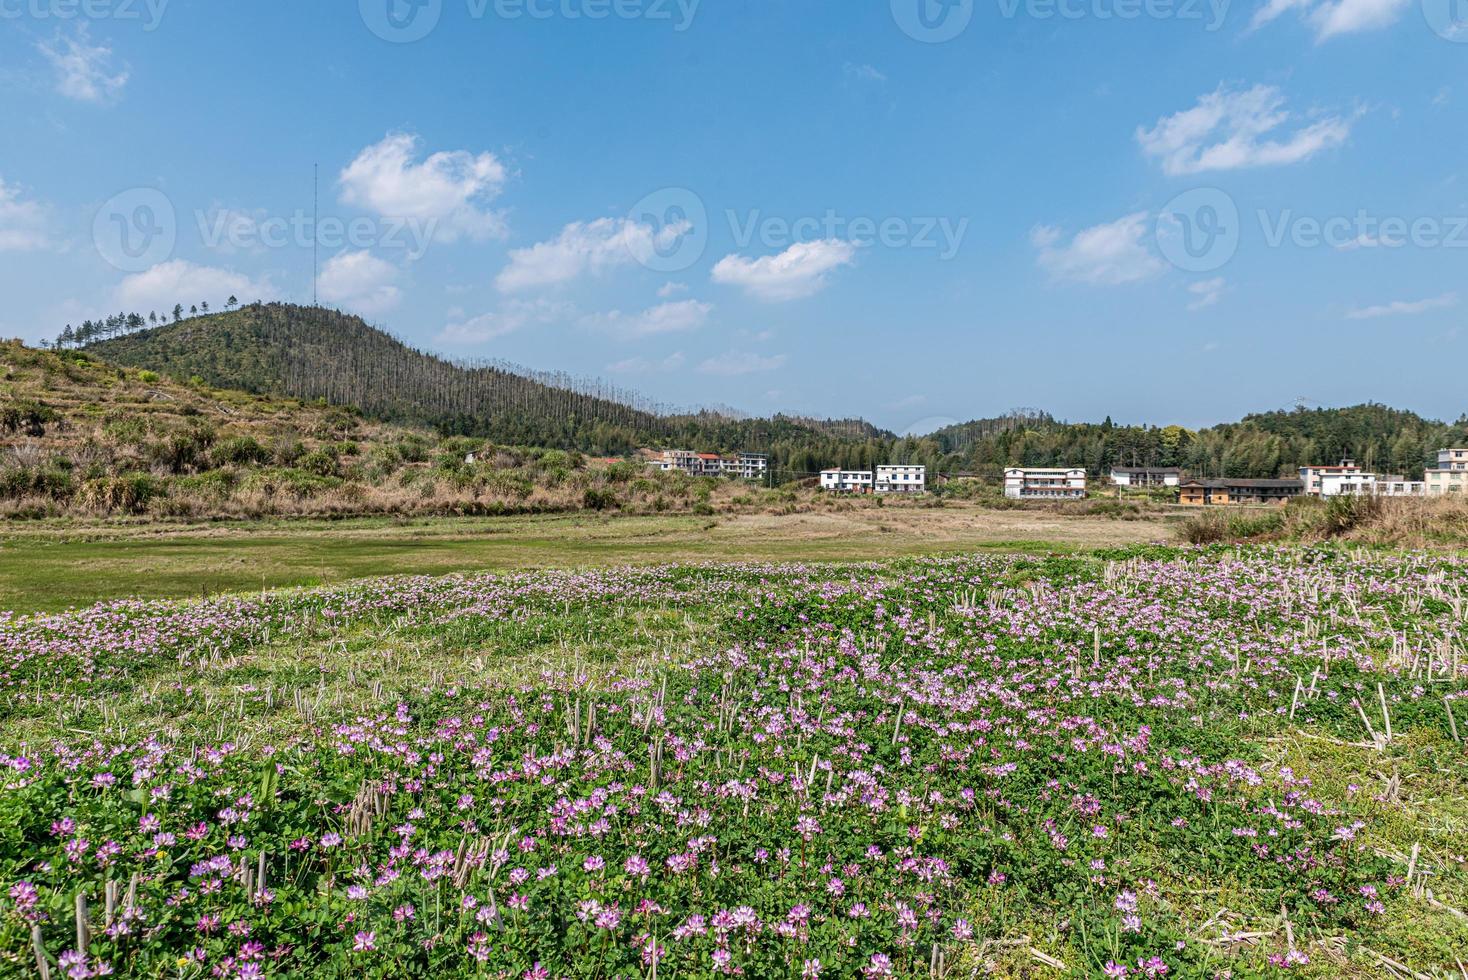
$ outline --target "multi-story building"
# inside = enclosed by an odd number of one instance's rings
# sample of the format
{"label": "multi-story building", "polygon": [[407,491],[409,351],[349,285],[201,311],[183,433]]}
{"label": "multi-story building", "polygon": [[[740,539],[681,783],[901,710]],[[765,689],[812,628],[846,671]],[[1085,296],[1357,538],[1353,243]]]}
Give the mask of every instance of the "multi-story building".
{"label": "multi-story building", "polygon": [[1421,496],[1425,491],[1422,481],[1409,481],[1404,476],[1355,473],[1326,474],[1320,478],[1320,497],[1346,496]]}
{"label": "multi-story building", "polygon": [[890,493],[924,493],[926,488],[926,467],[918,465],[882,465],[877,467],[875,474],[875,492],[879,494]]}
{"label": "multi-story building", "polygon": [[697,454],[691,451],[674,449],[672,450],[664,450],[660,456],[653,465],[664,471],[680,470],[692,474],[701,473],[702,465]]}
{"label": "multi-story building", "polygon": [[1343,459],[1337,466],[1309,466],[1299,468],[1300,478],[1304,485],[1304,493],[1314,496],[1321,496],[1323,492],[1323,480],[1327,477],[1346,477],[1360,475],[1364,471],[1352,459]]}
{"label": "multi-story building", "polygon": [[1176,487],[1182,482],[1182,472],[1180,468],[1170,467],[1113,467],[1110,474],[1111,481],[1115,486],[1128,487]]}
{"label": "multi-story building", "polygon": [[759,480],[764,478],[769,469],[769,457],[764,454],[742,452],[728,457],[717,454],[674,449],[664,451],[652,464],[664,471],[680,471],[692,476],[730,476],[748,480]]}
{"label": "multi-story building", "polygon": [[852,471],[837,469],[829,469],[821,472],[820,477],[821,488],[828,491],[863,494],[873,493],[874,483],[874,475],[872,471]]}
{"label": "multi-story building", "polygon": [[768,454],[740,452],[734,458],[736,473],[740,478],[747,480],[763,480],[769,472],[769,459]]}
{"label": "multi-story building", "polygon": [[1438,466],[1434,469],[1427,469],[1425,473],[1425,491],[1427,495],[1438,496],[1454,493],[1468,493],[1468,449],[1455,449],[1442,449],[1438,453]]}
{"label": "multi-story building", "polygon": [[1082,499],[1087,495],[1086,469],[1069,467],[1051,468],[1028,468],[1014,467],[1005,470],[1005,496],[1017,499]]}
{"label": "multi-story building", "polygon": [[1444,449],[1438,451],[1438,469],[1468,470],[1468,449]]}
{"label": "multi-story building", "polygon": [[1179,503],[1190,506],[1208,506],[1257,504],[1280,505],[1304,493],[1305,481],[1293,480],[1238,479],[1194,480],[1182,482],[1179,492]]}

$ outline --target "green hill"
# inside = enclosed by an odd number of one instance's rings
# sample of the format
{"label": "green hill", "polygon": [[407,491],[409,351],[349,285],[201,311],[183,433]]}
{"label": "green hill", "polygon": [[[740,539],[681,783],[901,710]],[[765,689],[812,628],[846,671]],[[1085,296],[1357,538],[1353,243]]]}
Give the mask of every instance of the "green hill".
{"label": "green hill", "polygon": [[1095,476],[1114,466],[1176,466],[1198,475],[1266,478],[1294,475],[1299,467],[1352,458],[1368,468],[1420,478],[1423,468],[1439,447],[1468,444],[1468,418],[1451,424],[1422,418],[1415,413],[1372,404],[1351,407],[1269,412],[1195,431],[1176,426],[1122,426],[1111,423],[1065,423],[1040,412],[1026,412],[948,427],[931,435],[942,453],[962,458],[963,467],[993,477],[1004,465],[1084,465]]}
{"label": "green hill", "polygon": [[192,318],[89,343],[85,350],[110,363],[153,370],[181,380],[198,378],[208,384],[357,408],[373,419],[431,427],[444,434],[483,437],[498,443],[566,449],[597,455],[622,455],[646,446],[677,446],[704,451],[757,451],[770,453],[784,475],[799,475],[824,465],[870,465],[885,454],[895,437],[863,421],[818,421],[780,416],[754,420],[717,412],[678,413],[611,386],[561,375],[537,374],[496,364],[465,364],[414,349],[356,317],[330,310],[282,304],[256,304],[237,310]]}
{"label": "green hill", "polygon": [[429,427],[439,433],[606,456],[627,454],[644,447],[679,447],[712,452],[753,451],[770,453],[777,481],[807,479],[824,467],[866,468],[885,462],[918,462],[946,472],[970,472],[994,479],[1006,465],[1084,465],[1097,476],[1113,465],[1179,466],[1199,475],[1247,477],[1290,475],[1300,466],[1351,457],[1372,468],[1416,476],[1437,447],[1468,442],[1468,418],[1451,425],[1380,405],[1261,413],[1205,429],[1064,422],[1033,408],[955,425],[918,438],[900,438],[863,420],[817,420],[780,415],[760,420],[717,411],[678,412],[607,384],[493,364],[465,364],[412,348],[358,318],[328,309],[256,303],[238,310],[190,318],[151,329],[137,329],[144,321],[119,315],[80,333],[92,354],[111,363],[154,370],[184,382],[195,377],[210,385],[354,408],[375,421]]}
{"label": "green hill", "polygon": [[634,461],[611,463],[552,448],[519,448],[365,417],[358,409],[169,379],[154,371],[106,364],[88,352],[35,350],[15,341],[0,341],[0,518],[131,514],[168,518],[545,513],[588,509],[677,514],[727,509],[736,499],[747,509],[782,494],[728,481],[698,480],[651,471]]}

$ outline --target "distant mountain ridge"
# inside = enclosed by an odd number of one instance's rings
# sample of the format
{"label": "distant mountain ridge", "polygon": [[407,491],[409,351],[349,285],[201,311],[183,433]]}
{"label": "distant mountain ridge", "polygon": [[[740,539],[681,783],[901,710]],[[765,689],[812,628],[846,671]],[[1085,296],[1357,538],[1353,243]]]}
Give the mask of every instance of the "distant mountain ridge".
{"label": "distant mountain ridge", "polygon": [[714,411],[678,412],[604,383],[495,365],[463,364],[415,349],[357,317],[324,308],[276,304],[255,304],[236,310],[199,316],[90,343],[84,349],[104,360],[124,366],[150,369],[181,379],[199,377],[210,385],[352,406],[382,421],[432,426],[447,434],[482,436],[503,444],[575,449],[601,454],[623,454],[648,445],[677,445],[713,451],[743,450],[764,451],[804,466],[828,457],[840,465],[865,463],[861,448],[870,442],[889,442],[896,437],[862,420],[813,420],[782,416],[754,420]]}
{"label": "distant mountain ridge", "polygon": [[826,467],[867,468],[885,462],[921,463],[946,472],[971,472],[993,477],[1006,465],[1084,465],[1096,476],[1115,466],[1180,466],[1199,476],[1268,477],[1291,475],[1298,467],[1351,457],[1378,471],[1417,475],[1432,452],[1448,444],[1468,445],[1468,417],[1451,425],[1373,403],[1344,408],[1264,412],[1194,432],[1180,427],[1063,422],[1038,409],[1018,409],[1001,416],[948,426],[931,434],[901,438],[862,419],[820,420],[783,415],[757,419],[716,411],[677,412],[610,385],[496,365],[461,364],[413,348],[354,316],[323,308],[256,303],[238,310],[202,316],[90,343],[86,349],[106,361],[186,379],[197,376],[210,385],[353,407],[381,421],[431,426],[446,434],[483,437],[501,444],[571,449],[602,455],[623,455],[644,447],[679,447],[705,451],[769,452],[777,480],[807,478]]}

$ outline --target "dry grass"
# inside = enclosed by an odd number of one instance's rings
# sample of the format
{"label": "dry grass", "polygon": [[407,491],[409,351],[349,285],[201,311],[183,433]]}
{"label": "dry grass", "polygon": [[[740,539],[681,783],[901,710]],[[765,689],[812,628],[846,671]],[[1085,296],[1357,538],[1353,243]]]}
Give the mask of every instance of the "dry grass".
{"label": "dry grass", "polygon": [[872,559],[905,555],[983,550],[1078,551],[1152,543],[1170,536],[1166,522],[1098,520],[1037,511],[992,511],[968,503],[935,507],[914,502],[877,507],[873,502],[828,501],[779,514],[754,509],[719,516],[566,514],[488,518],[435,518],[186,522],[177,520],[60,520],[0,524],[0,607],[21,610],[50,610],[126,596],[175,597],[337,581],[388,574],[441,574],[455,571],[595,566],[713,560],[796,561]]}
{"label": "dry grass", "polygon": [[1462,550],[1468,547],[1468,500],[1461,497],[1399,498],[1339,497],[1327,500],[1300,498],[1281,508],[1213,508],[1197,513],[1179,525],[1179,534],[1190,543],[1203,544],[1225,541],[1264,541],[1317,543],[1339,541],[1381,547],[1440,550]]}

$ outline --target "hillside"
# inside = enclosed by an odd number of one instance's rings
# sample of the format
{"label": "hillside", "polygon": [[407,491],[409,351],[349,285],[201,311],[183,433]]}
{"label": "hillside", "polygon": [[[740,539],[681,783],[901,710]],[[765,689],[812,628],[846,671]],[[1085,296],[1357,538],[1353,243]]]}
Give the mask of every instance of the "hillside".
{"label": "hillside", "polygon": [[1176,426],[1119,426],[1108,420],[1101,423],[1065,423],[1041,412],[1019,412],[998,418],[948,427],[929,436],[942,454],[961,458],[963,468],[994,477],[1004,465],[1085,465],[1094,477],[1114,466],[1177,466],[1197,475],[1269,478],[1294,475],[1300,466],[1353,458],[1369,468],[1420,478],[1424,466],[1439,447],[1468,443],[1468,417],[1452,425],[1374,403],[1351,407],[1269,412],[1195,431]]}
{"label": "hillside", "polygon": [[[628,452],[661,424],[653,412],[632,407],[625,400],[572,391],[569,378],[558,387],[493,366],[465,367],[413,349],[358,318],[325,309],[268,304],[193,318],[91,344],[87,349],[107,362],[150,369],[178,378],[198,377],[212,385],[354,406],[371,416],[389,421],[432,426],[444,432],[489,435],[501,442],[582,447],[597,453]],[[483,429],[485,419],[492,419],[492,433]]]}
{"label": "hillside", "polygon": [[444,434],[484,437],[502,444],[530,445],[581,451],[595,455],[623,455],[645,446],[679,446],[705,451],[760,451],[770,453],[779,469],[801,471],[815,465],[870,465],[894,437],[861,421],[815,421],[784,417],[748,419],[712,412],[679,414],[612,387],[559,375],[540,375],[495,365],[460,364],[410,347],[356,317],[325,309],[284,304],[261,304],[193,318],[90,343],[85,349],[109,363],[153,370],[178,379],[199,378],[209,384],[358,408],[367,416],[386,421],[428,426]]}
{"label": "hillside", "polygon": [[747,487],[650,472],[635,463],[591,464],[579,454],[557,450],[508,448],[477,437],[446,436],[429,429],[370,420],[354,409],[170,380],[152,371],[106,365],[83,351],[37,351],[15,342],[0,342],[0,517],[140,514],[158,517],[212,518],[274,515],[493,514],[602,509],[699,513],[739,498],[753,504],[760,493]]}
{"label": "hillside", "polygon": [[863,420],[819,420],[782,415],[760,420],[723,412],[676,413],[624,390],[559,374],[536,374],[499,365],[460,364],[410,347],[358,318],[330,310],[279,304],[259,304],[141,330],[142,318],[114,317],[115,327],[85,332],[96,339],[84,348],[105,361],[213,385],[357,408],[368,418],[431,428],[440,434],[480,437],[502,444],[541,446],[598,455],[623,455],[642,447],[676,446],[703,451],[757,451],[770,453],[778,483],[808,478],[824,467],[868,468],[881,462],[913,462],[946,472],[971,472],[994,480],[1006,465],[1083,465],[1098,476],[1114,465],[1179,466],[1199,475],[1247,477],[1290,475],[1300,466],[1348,457],[1383,470],[1418,476],[1430,453],[1444,445],[1468,442],[1468,418],[1451,425],[1380,405],[1260,413],[1205,429],[1063,422],[1035,408],[958,424],[919,438],[900,438]]}

